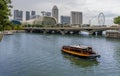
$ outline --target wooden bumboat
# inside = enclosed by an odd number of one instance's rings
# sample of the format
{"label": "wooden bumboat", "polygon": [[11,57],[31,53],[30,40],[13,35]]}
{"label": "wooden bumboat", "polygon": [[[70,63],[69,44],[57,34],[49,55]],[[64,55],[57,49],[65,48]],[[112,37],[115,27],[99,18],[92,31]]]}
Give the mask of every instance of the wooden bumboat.
{"label": "wooden bumboat", "polygon": [[63,46],[61,50],[62,52],[76,56],[84,58],[97,58],[98,57],[99,59],[100,55],[98,55],[94,50],[93,52],[92,47],[86,46],[76,45],[72,45],[70,46]]}

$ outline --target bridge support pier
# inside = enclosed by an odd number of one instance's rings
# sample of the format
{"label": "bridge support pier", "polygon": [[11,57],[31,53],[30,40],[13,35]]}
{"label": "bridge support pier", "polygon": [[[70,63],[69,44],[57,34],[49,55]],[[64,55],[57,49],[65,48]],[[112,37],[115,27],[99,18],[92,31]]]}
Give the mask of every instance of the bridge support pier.
{"label": "bridge support pier", "polygon": [[97,34],[98,35],[102,35],[102,31],[98,31]]}
{"label": "bridge support pier", "polygon": [[91,35],[102,35],[102,31],[98,31],[94,32],[93,31],[88,33]]}
{"label": "bridge support pier", "polygon": [[47,32],[47,30],[43,30],[43,34],[46,34]]}
{"label": "bridge support pier", "polygon": [[96,35],[96,32],[93,32],[92,35]]}
{"label": "bridge support pier", "polygon": [[89,32],[89,35],[96,35],[96,32]]}
{"label": "bridge support pier", "polygon": [[32,31],[34,30],[30,30],[30,33],[34,32]]}
{"label": "bridge support pier", "polygon": [[65,34],[64,30],[59,30],[59,31],[62,35],[66,35]]}

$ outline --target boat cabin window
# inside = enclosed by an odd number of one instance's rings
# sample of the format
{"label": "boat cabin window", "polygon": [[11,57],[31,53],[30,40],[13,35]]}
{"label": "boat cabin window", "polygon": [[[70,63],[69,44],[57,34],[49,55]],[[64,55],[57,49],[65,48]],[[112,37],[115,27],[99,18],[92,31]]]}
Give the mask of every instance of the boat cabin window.
{"label": "boat cabin window", "polygon": [[83,51],[87,51],[87,49],[82,49]]}
{"label": "boat cabin window", "polygon": [[75,50],[74,48],[74,51],[79,52],[81,52],[81,50],[76,48]]}
{"label": "boat cabin window", "polygon": [[72,47],[71,46],[70,51],[81,52],[81,49]]}
{"label": "boat cabin window", "polygon": [[83,54],[87,54],[88,53],[88,49],[81,49],[83,50]]}
{"label": "boat cabin window", "polygon": [[95,54],[95,52],[93,52],[92,48],[89,48],[89,53],[91,54]]}
{"label": "boat cabin window", "polygon": [[92,51],[92,48],[89,48],[89,51]]}
{"label": "boat cabin window", "polygon": [[63,47],[63,49],[68,50],[69,50],[69,47]]}

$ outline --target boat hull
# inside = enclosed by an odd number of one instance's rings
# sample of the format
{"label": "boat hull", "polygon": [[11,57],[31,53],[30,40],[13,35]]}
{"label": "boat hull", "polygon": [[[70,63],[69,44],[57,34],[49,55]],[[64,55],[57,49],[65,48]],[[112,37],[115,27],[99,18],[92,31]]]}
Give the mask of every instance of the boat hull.
{"label": "boat hull", "polygon": [[87,59],[85,58],[90,59],[96,59],[98,57],[99,59],[100,55],[95,55],[97,54],[93,55],[82,55],[74,53],[68,52],[70,51],[62,50],[61,49],[62,53],[63,53],[67,54],[78,57],[83,58]]}

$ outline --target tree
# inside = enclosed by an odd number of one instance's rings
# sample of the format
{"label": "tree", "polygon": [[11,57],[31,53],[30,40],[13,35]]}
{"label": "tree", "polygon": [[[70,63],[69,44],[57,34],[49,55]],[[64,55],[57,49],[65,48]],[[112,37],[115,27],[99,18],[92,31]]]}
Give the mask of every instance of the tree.
{"label": "tree", "polygon": [[11,8],[13,7],[9,4],[11,4],[11,0],[0,0],[0,26],[4,27],[3,28],[8,24],[9,24],[9,16],[11,15],[10,12],[10,8]]}
{"label": "tree", "polygon": [[114,18],[114,22],[115,24],[119,24],[120,26],[120,16]]}

